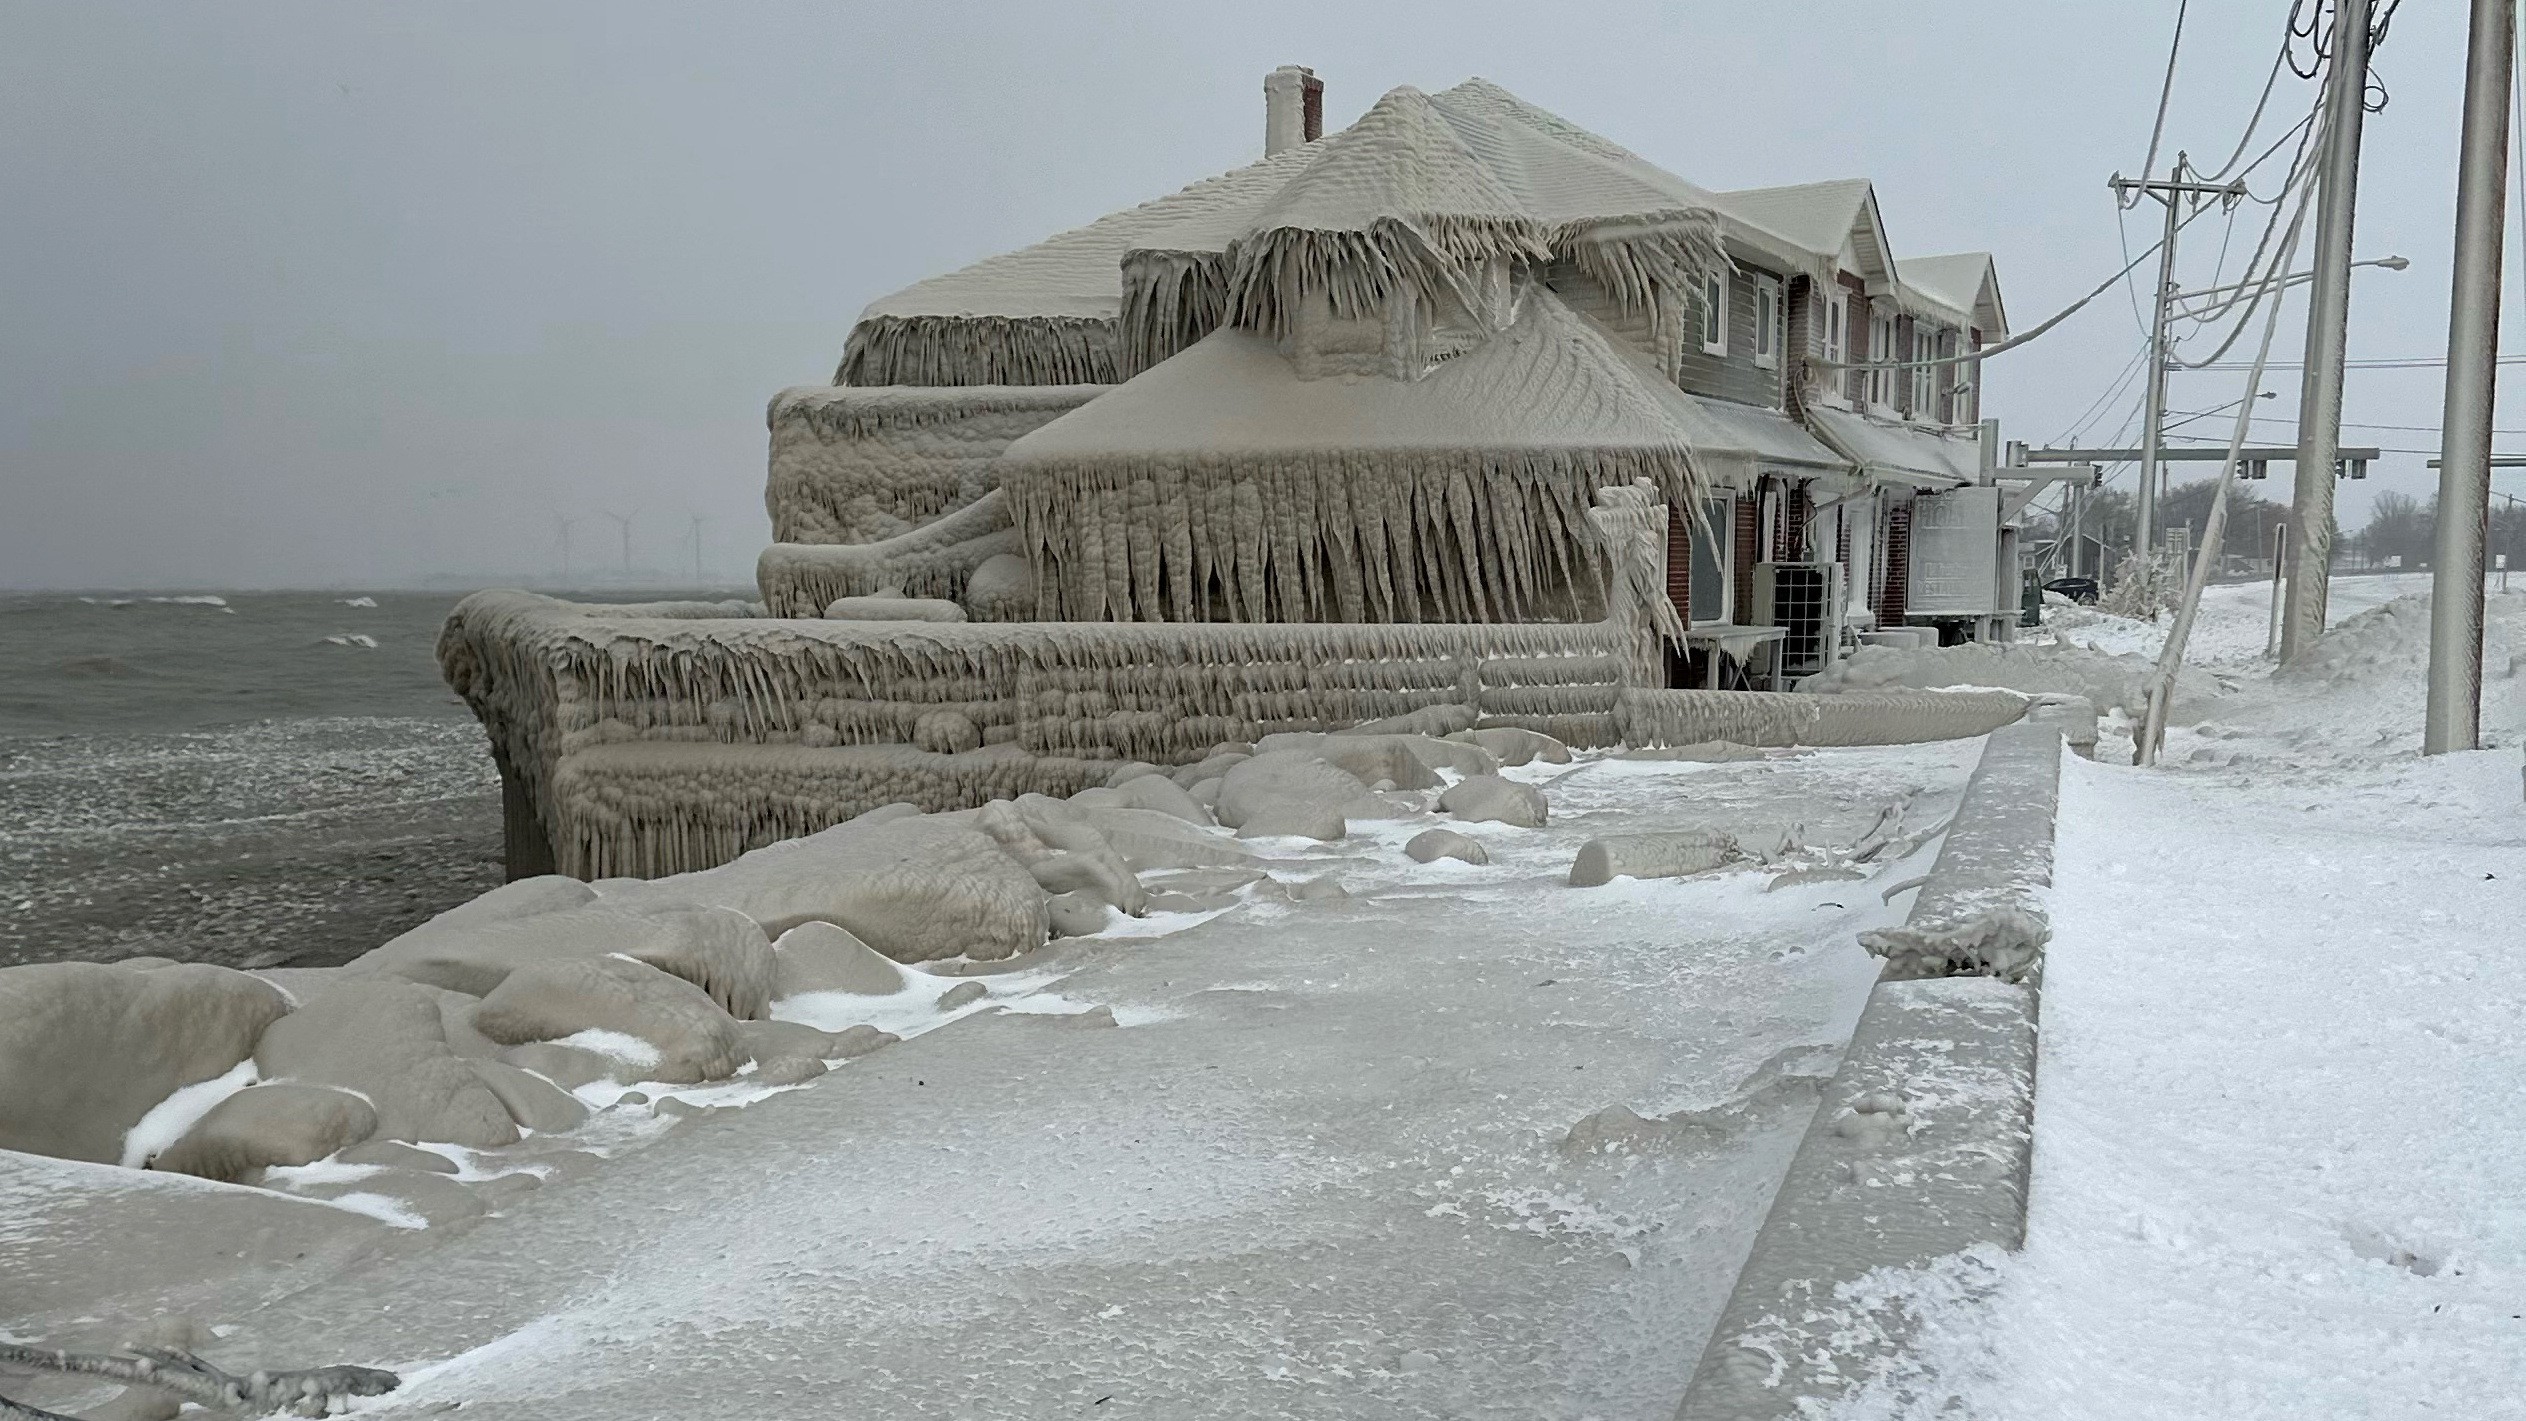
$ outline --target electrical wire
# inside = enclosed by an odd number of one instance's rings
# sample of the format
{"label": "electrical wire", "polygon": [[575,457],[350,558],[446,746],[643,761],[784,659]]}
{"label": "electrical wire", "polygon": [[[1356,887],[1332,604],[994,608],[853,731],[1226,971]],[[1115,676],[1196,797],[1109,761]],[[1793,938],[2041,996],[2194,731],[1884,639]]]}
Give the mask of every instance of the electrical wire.
{"label": "electrical wire", "polygon": [[[1807,363],[1820,370],[1892,371],[1942,367],[1979,362],[2024,345],[2044,335],[2122,280],[2132,268],[2156,253],[2165,241],[2155,242],[2090,291],[2030,329],[1990,346],[1952,356],[1906,361],[1860,361],[1840,362],[1812,359]],[[2178,221],[2179,231],[2210,209],[2201,207]]]}
{"label": "electrical wire", "polygon": [[2055,446],[2067,444],[2128,384],[2147,358],[2148,346],[2145,340],[2101,394],[2075,419],[2064,433],[2055,437],[2050,443]]}
{"label": "electrical wire", "polygon": [[[2144,181],[2154,173],[2169,110],[2189,0],[2180,0],[2170,43],[2162,86],[2147,153],[2140,176]],[[2122,207],[2135,206],[2138,198],[2122,199]]]}

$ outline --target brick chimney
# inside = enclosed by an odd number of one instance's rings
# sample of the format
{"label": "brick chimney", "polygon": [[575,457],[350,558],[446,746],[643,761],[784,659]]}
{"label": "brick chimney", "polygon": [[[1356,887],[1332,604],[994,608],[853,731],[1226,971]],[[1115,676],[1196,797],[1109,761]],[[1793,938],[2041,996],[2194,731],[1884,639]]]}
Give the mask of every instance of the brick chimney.
{"label": "brick chimney", "polygon": [[1291,65],[1279,67],[1266,76],[1264,87],[1266,99],[1266,156],[1321,138],[1323,129],[1323,84],[1308,67]]}

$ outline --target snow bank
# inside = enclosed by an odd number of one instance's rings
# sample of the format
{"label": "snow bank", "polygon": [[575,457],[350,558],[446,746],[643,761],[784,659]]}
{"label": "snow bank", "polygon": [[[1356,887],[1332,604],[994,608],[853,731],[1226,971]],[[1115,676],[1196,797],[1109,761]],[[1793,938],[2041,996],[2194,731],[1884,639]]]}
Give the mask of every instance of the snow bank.
{"label": "snow bank", "polygon": [[[1886,647],[1863,647],[1826,672],[1801,680],[1802,692],[1835,693],[1896,688],[2001,688],[2029,694],[2061,694],[2085,697],[2103,712],[2118,708],[2135,718],[2144,710],[2146,686],[2154,665],[2148,656],[2099,651],[2072,644],[2025,642],[2010,644],[1970,643],[1949,647],[1908,650]],[[2189,670],[2180,677],[2173,711],[2177,724],[2199,719],[2222,692],[2218,684],[2203,674]]]}

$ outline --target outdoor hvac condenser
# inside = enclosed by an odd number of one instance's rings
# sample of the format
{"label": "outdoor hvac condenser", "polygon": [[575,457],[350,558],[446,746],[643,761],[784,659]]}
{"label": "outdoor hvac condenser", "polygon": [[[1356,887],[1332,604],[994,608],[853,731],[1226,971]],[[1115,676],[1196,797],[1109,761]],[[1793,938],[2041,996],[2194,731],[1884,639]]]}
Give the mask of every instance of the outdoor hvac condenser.
{"label": "outdoor hvac condenser", "polygon": [[1810,675],[1825,671],[1838,660],[1844,599],[1842,566],[1837,562],[1807,563],[1762,562],[1755,567],[1753,625],[1782,627],[1787,633],[1777,645],[1778,668],[1783,678]]}
{"label": "outdoor hvac condenser", "polygon": [[1908,618],[1984,616],[2014,610],[2014,602],[2000,600],[1997,590],[2001,584],[2000,489],[1991,485],[1916,496],[1912,504],[1909,585],[1905,611]]}

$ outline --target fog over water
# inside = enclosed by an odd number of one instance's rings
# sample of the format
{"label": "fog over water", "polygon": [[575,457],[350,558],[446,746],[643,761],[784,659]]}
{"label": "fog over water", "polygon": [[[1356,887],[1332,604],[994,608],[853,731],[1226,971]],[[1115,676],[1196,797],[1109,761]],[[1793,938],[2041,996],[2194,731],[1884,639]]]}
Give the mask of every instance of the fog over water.
{"label": "fog over water", "polygon": [[[743,580],[764,539],[762,407],[780,386],[827,380],[859,307],[913,280],[1152,197],[1260,155],[1262,73],[1287,61],[1316,67],[1336,126],[1398,83],[1437,89],[1478,72],[1713,189],[1871,176],[1898,254],[1992,249],[2015,322],[2028,326],[2123,263],[2106,176],[2141,166],[2174,4],[2030,7],[1991,0],[1934,7],[1568,4],[1551,18],[1508,4],[662,6],[567,3],[498,7],[0,2],[0,479],[0,585],[30,588],[452,585],[564,575],[580,579]],[[2393,101],[2370,121],[2360,252],[2410,256],[2410,271],[2357,278],[2354,352],[2399,357],[2442,350],[2462,18],[2456,7],[2404,6],[2378,64]],[[2194,6],[2167,143],[2215,164],[2235,139],[2279,38],[2284,5]],[[2130,299],[2118,292],[1992,372],[1990,408],[2036,441],[2059,435],[2120,371],[2138,343]],[[2354,372],[2351,419],[2434,426],[2436,370]],[[2346,521],[2380,488],[2425,488],[2417,451],[2346,491]],[[2211,220],[2188,245],[2188,281],[2209,283],[2226,231]],[[2178,409],[2227,401],[2240,376],[2181,376]],[[2347,438],[2419,450],[2434,434],[2352,429]],[[2272,112],[2293,120],[2313,95],[2285,74]],[[2247,215],[2227,259],[2232,273],[2256,229]]]}

